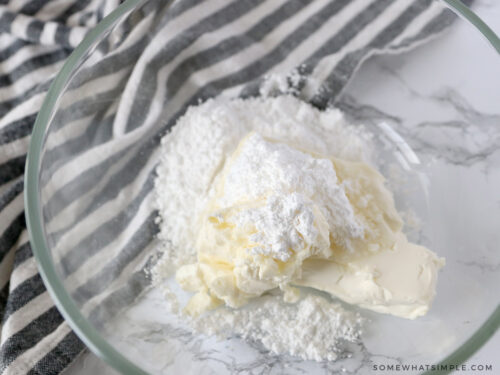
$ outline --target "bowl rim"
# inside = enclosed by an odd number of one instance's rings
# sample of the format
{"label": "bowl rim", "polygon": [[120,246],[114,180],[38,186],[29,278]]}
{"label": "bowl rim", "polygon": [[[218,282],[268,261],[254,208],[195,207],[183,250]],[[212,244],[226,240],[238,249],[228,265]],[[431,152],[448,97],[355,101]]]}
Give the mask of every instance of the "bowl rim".
{"label": "bowl rim", "polygon": [[[89,349],[122,374],[149,374],[124,356],[103,338],[97,330],[82,314],[63,284],[57,273],[45,238],[39,196],[40,186],[38,177],[41,164],[41,157],[46,131],[49,125],[60,95],[85,55],[100,38],[124,16],[136,8],[143,0],[126,0],[100,22],[86,36],[67,59],[50,86],[34,124],[26,161],[24,196],[26,222],[32,249],[43,281],[57,308],[73,330]],[[440,365],[460,365],[470,358],[474,353],[490,339],[500,326],[500,304],[486,321],[463,343],[450,354],[438,363],[428,367],[424,374],[445,374],[452,371],[439,371]],[[464,19],[481,33],[500,55],[500,39],[490,27],[477,15],[459,0],[439,0],[445,5]]]}

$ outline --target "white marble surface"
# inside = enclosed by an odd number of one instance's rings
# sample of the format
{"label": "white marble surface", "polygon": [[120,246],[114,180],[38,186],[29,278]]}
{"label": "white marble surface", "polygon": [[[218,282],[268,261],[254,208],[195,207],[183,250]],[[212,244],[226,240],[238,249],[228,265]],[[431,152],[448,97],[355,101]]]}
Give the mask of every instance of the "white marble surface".
{"label": "white marble surface", "polygon": [[[500,356],[497,354],[500,353],[500,331],[497,331],[492,338],[469,359],[468,364],[492,364],[494,369],[490,374],[495,374],[500,372]],[[500,2],[496,0],[480,0],[476,8],[476,11],[487,24],[500,36]],[[500,63],[499,61],[491,61],[491,63]],[[476,374],[479,372],[472,372]]]}
{"label": "white marble surface", "polygon": [[[418,82],[414,85],[406,80],[403,66],[406,58],[397,56],[389,60],[385,58],[375,58],[368,62],[364,69],[370,73],[385,77],[384,79],[393,80],[395,84],[400,84],[404,94],[414,97],[416,109],[421,105],[422,95],[418,87]],[[452,52],[458,51],[464,38],[468,38],[471,33],[466,31],[468,26],[463,24],[456,27],[462,29],[452,34],[448,33],[439,40],[421,48],[417,51],[411,52],[412,56],[418,59],[429,47],[431,52],[441,48],[449,49],[450,54],[443,54],[439,56],[449,56],[450,60],[441,63],[450,65],[450,70],[467,66],[467,61],[461,61],[458,65]],[[460,373],[468,374],[489,373],[493,374],[500,373],[500,362],[498,354],[500,350],[500,335],[498,331],[491,340],[466,362],[470,365],[477,364],[481,365],[492,364],[494,370],[489,372],[471,371],[461,371]],[[91,374],[115,374],[117,373],[94,355],[86,352],[75,361],[65,373],[70,375]],[[495,0],[480,0],[475,10],[500,34],[500,2]],[[499,69],[500,59],[496,60],[486,53],[482,69],[490,71],[492,75],[498,73]],[[459,112],[461,102],[449,92],[437,97],[431,99],[449,103]],[[497,106],[498,99],[490,102],[486,101],[480,104],[474,103],[473,108],[478,109],[488,113],[498,113],[498,109],[491,106]],[[363,101],[364,109],[368,109],[377,104],[376,109],[384,109],[384,105],[391,105],[375,99],[371,101]],[[459,164],[468,163],[467,159],[460,159],[451,151],[443,156],[449,162],[455,162]],[[482,272],[498,272],[498,265],[488,265],[480,264],[477,268]],[[485,48],[481,41],[477,41],[477,51],[471,50],[467,52],[472,56],[483,55]],[[363,85],[354,82],[353,92],[364,90]],[[472,116],[471,107],[462,109]],[[416,147],[424,148],[430,146],[425,144],[417,144]],[[488,140],[476,140],[483,145]],[[474,115],[485,117],[482,113],[478,112]],[[467,43],[467,46],[474,46],[474,43]],[[469,84],[465,80],[462,84],[465,86]],[[493,120],[498,120],[500,117],[492,117]],[[397,111],[391,111],[393,117]],[[472,38],[476,40],[476,34]],[[465,266],[477,266],[469,264]],[[498,85],[495,92],[498,92]]]}

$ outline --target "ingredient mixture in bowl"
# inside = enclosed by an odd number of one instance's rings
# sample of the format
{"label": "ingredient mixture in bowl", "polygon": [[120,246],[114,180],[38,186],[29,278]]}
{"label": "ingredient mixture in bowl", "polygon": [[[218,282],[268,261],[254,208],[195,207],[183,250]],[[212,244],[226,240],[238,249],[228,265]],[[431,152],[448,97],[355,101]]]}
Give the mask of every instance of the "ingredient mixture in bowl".
{"label": "ingredient mixture in bowl", "polygon": [[273,352],[296,355],[304,359],[335,360],[339,342],[359,340],[362,319],[347,306],[339,304],[338,300],[363,308],[412,320],[427,313],[434,298],[438,272],[445,260],[424,247],[410,242],[402,230],[403,222],[383,177],[375,168],[371,157],[373,145],[362,127],[349,125],[337,109],[321,111],[290,95],[247,99],[215,98],[188,110],[162,142],[162,153],[156,185],[162,255],[153,272],[156,279],[164,281],[175,276],[175,283],[189,294],[189,300],[181,306],[181,312],[197,331],[222,335],[237,335],[260,342]]}

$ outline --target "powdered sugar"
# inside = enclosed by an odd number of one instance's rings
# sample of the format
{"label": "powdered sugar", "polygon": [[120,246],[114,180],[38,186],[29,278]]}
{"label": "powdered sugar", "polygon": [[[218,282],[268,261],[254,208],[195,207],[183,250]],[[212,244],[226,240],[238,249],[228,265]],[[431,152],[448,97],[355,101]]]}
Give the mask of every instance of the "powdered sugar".
{"label": "powdered sugar", "polygon": [[300,85],[304,78],[299,71],[300,67],[285,74],[272,73],[265,76],[260,88],[259,92],[262,97],[267,97],[278,94],[298,94],[300,91]]}
{"label": "powdered sugar", "polygon": [[273,195],[268,198],[266,204],[262,207],[245,210],[238,213],[235,218],[238,226],[254,225],[257,231],[250,236],[250,241],[257,245],[250,248],[251,253],[271,256],[275,259],[285,262],[291,257],[292,253],[291,249],[299,249],[304,247],[306,243],[311,244],[315,244],[318,235],[318,231],[314,225],[314,214],[310,206],[303,195],[297,193],[293,193],[285,196]]}
{"label": "powdered sugar", "polygon": [[329,302],[325,298],[315,295],[309,295],[295,304],[288,304],[272,296],[265,296],[253,306],[236,310],[220,309],[199,318],[195,321],[194,326],[197,331],[223,338],[236,334],[245,339],[261,342],[267,349],[276,354],[290,354],[305,360],[335,360],[342,349],[343,342],[356,342],[360,339],[361,333],[362,318],[358,314],[345,310],[340,304]]}
{"label": "powdered sugar", "polygon": [[[254,239],[264,240],[269,245],[258,249],[259,252],[270,253],[282,252],[278,259],[287,260],[288,248],[297,249],[287,239],[292,239],[292,242],[301,242],[300,235],[306,243],[313,244],[315,240],[316,230],[313,224],[314,217],[312,204],[318,209],[326,220],[331,234],[335,240],[349,246],[349,239],[363,237],[363,227],[357,222],[343,186],[339,182],[331,160],[324,158],[317,158],[279,142],[266,140],[255,132],[244,143],[236,159],[229,164],[229,171],[225,174],[224,195],[219,204],[223,207],[229,207],[241,202],[258,199],[273,194],[262,209],[244,210],[240,212],[238,217],[240,222],[256,222],[258,231]],[[296,231],[299,225],[302,231]]]}
{"label": "powdered sugar", "polygon": [[[228,172],[222,206],[244,203],[250,197],[257,199],[264,197],[263,205],[240,211],[234,219],[241,227],[253,223],[257,231],[251,239],[258,245],[250,249],[256,253],[272,255],[278,260],[286,260],[289,255],[289,248],[300,247],[301,242],[314,243],[319,237],[313,222],[318,215],[323,216],[329,227],[337,229],[331,235],[341,237],[354,237],[362,235],[363,228],[357,223],[329,160],[315,155],[326,155],[354,161],[369,161],[370,146],[362,132],[346,123],[339,110],[320,111],[290,95],[281,97],[230,100],[220,97],[189,109],[172,130],[162,141],[162,151],[155,184],[156,204],[161,217],[159,221],[162,258],[152,273],[157,282],[167,278],[179,267],[196,261],[195,239],[200,226],[199,219],[208,202],[214,198],[223,171]],[[281,296],[267,295],[243,309],[220,308],[191,321],[192,327],[209,334],[228,335],[236,334],[248,339],[261,341],[265,347],[276,353],[290,353],[305,359],[335,359],[341,341],[356,341],[359,337],[360,318],[339,306],[317,296],[307,296],[296,304],[284,303]],[[248,150],[239,150],[241,158],[230,165],[229,160],[241,140],[250,132],[255,132],[254,139],[247,141]],[[328,197],[330,207],[320,208],[311,202]],[[168,299],[174,301],[177,297],[170,292]],[[276,156],[268,159],[269,151]]]}
{"label": "powdered sugar", "polygon": [[230,100],[222,97],[211,99],[198,106],[189,108],[184,116],[180,118],[172,130],[162,141],[162,152],[157,171],[158,176],[155,182],[156,205],[161,216],[159,237],[163,242],[165,256],[172,267],[164,266],[172,271],[180,265],[193,262],[197,259],[194,243],[199,225],[196,221],[213,193],[213,187],[218,174],[243,137],[251,131],[255,131],[265,137],[276,139],[305,151],[356,161],[369,161],[370,147],[363,133],[346,123],[341,112],[335,109],[320,111],[294,97],[285,95],[273,98],[259,98]]}

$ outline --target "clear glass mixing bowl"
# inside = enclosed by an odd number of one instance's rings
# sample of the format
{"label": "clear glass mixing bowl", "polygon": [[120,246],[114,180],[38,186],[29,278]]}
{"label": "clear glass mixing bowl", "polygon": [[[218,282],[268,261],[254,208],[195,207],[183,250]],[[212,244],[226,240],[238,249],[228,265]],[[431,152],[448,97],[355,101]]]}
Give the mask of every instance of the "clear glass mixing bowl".
{"label": "clear glass mixing bowl", "polygon": [[[138,73],[132,68],[156,31],[171,15],[168,5],[159,13],[147,12],[157,1],[128,0],[96,27],[72,54],[53,83],[38,116],[31,141],[26,172],[26,209],[31,241],[45,284],[65,318],[88,347],[123,374],[156,373],[220,373],[236,371],[259,373],[346,371],[354,373],[370,372],[375,364],[461,364],[489,338],[499,326],[500,312],[498,305],[500,222],[500,114],[498,104],[500,96],[500,42],[493,32],[465,6],[454,0],[440,2],[462,15],[445,37],[401,56],[378,56],[365,65],[335,102],[355,123],[363,123],[381,146],[376,161],[394,187],[398,209],[419,219],[421,224],[406,228],[409,235],[447,258],[447,264],[441,273],[435,302],[429,314],[415,322],[362,311],[370,320],[362,344],[349,348],[350,354],[333,363],[302,362],[288,356],[274,356],[237,338],[222,342],[189,334],[182,322],[167,314],[160,291],[147,289],[151,282],[144,271],[154,262],[156,215],[150,204],[159,139],[182,111],[175,98],[162,102],[129,103],[123,94],[133,89],[147,96],[156,89],[165,100],[169,98],[169,90],[150,81],[133,88],[126,85],[131,75]],[[157,118],[143,118],[140,105],[154,107]],[[203,97],[215,94],[222,88],[208,85]],[[194,78],[188,85],[194,93],[201,83]],[[117,58],[117,52],[128,47],[130,52]],[[175,66],[184,56],[170,56]],[[148,23],[141,22],[144,14],[150,14]],[[96,80],[97,66],[104,76]],[[144,38],[144,26],[150,29]],[[127,111],[128,123],[122,121]]]}

